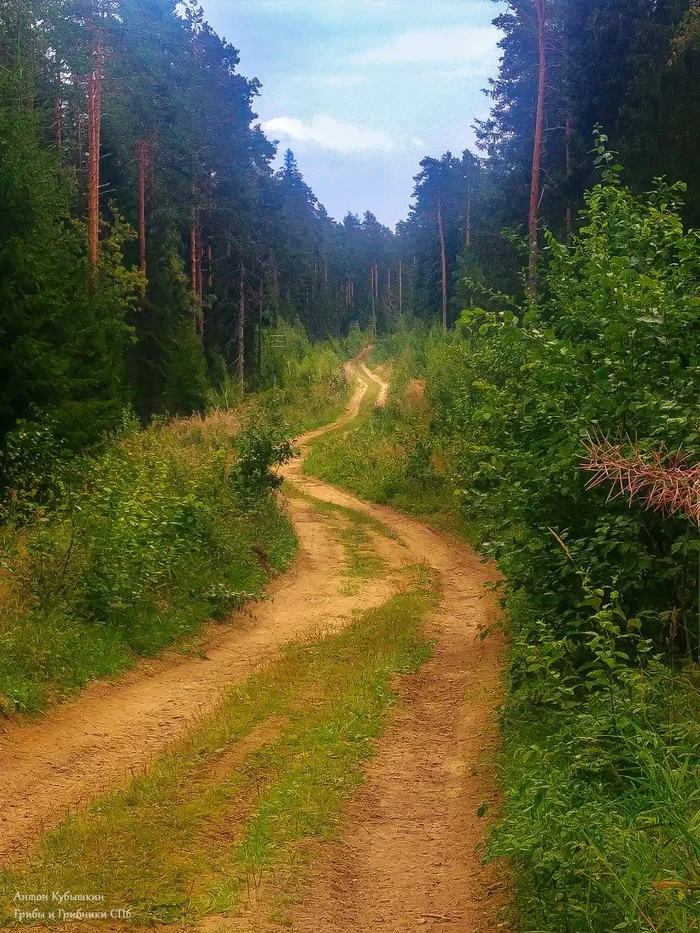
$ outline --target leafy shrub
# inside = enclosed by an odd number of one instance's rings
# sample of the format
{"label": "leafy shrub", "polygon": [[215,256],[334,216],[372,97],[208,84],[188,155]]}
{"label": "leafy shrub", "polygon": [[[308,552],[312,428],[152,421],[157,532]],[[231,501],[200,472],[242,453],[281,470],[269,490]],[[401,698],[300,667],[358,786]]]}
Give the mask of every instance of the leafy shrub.
{"label": "leafy shrub", "polygon": [[78,483],[68,484],[52,510],[38,511],[34,521],[21,527],[4,529],[2,563],[10,584],[0,595],[5,611],[0,636],[0,692],[12,706],[31,711],[40,708],[49,696],[129,665],[135,654],[151,654],[183,635],[195,632],[205,619],[219,615],[259,593],[272,568],[283,569],[294,551],[294,534],[286,517],[269,494],[276,482],[268,469],[288,457],[289,445],[282,436],[266,434],[263,426],[236,439],[224,431],[202,433],[187,422],[143,430],[129,429],[109,443],[101,455],[87,463]]}
{"label": "leafy shrub", "polygon": [[272,472],[271,468],[281,466],[294,455],[294,449],[282,425],[269,419],[261,421],[256,417],[250,420],[249,424],[235,439],[234,445],[238,458],[232,474],[232,481],[243,497],[247,500],[260,495],[281,485],[283,479],[279,473]]}
{"label": "leafy shrub", "polygon": [[428,352],[428,394],[434,413],[433,429],[448,450],[461,506],[484,553],[498,560],[506,581],[505,600],[513,640],[509,698],[503,710],[505,811],[490,852],[511,857],[516,869],[523,931],[686,931],[700,922],[700,757],[697,752],[698,675],[675,671],[679,655],[698,648],[693,621],[697,616],[698,532],[685,520],[645,511],[642,504],[606,500],[606,489],[586,489],[587,476],[580,470],[584,440],[592,434],[633,438],[638,449],[681,446],[695,460],[700,452],[700,419],[695,402],[700,375],[700,234],[684,231],[678,212],[682,187],[659,182],[648,196],[639,199],[623,186],[601,139],[598,152],[603,181],[587,194],[585,223],[569,247],[548,237],[550,258],[539,302],[520,313],[477,310],[463,311],[455,337]]}

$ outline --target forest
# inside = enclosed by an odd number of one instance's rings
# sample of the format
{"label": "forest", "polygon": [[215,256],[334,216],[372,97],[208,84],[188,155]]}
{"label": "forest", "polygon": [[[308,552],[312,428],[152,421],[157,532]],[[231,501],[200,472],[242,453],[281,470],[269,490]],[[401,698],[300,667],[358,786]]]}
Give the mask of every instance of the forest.
{"label": "forest", "polygon": [[[195,0],[0,0],[0,759],[0,925],[38,926],[78,918],[86,929],[163,926],[251,933],[410,929],[528,933],[683,933],[700,926],[700,415],[700,3],[696,0],[510,0],[493,6],[501,60],[487,88],[489,115],[473,123],[475,146],[417,158],[412,201],[393,231],[368,210],[333,219],[314,194],[294,153],[266,135],[255,109],[262,83],[241,73],[239,50],[216,32]],[[20,892],[100,892],[107,913],[51,917]]]}

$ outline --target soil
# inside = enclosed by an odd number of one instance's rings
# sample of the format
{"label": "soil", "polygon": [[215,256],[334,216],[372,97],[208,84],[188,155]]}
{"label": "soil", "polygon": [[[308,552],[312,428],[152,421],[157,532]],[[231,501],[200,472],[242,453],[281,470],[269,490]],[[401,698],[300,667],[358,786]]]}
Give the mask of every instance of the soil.
{"label": "soil", "polygon": [[[344,554],[327,518],[305,499],[290,496],[288,505],[300,539],[300,554],[293,571],[270,585],[267,600],[234,617],[231,628],[212,629],[204,660],[170,658],[141,667],[118,683],[94,685],[74,701],[53,709],[39,724],[10,728],[0,739],[0,861],[23,855],[41,832],[84,801],[120,783],[142,767],[216,704],[223,690],[269,659],[282,642],[344,624],[351,612],[383,603],[395,590],[391,564],[422,561],[439,571],[444,595],[428,626],[435,656],[416,673],[396,679],[397,701],[390,724],[366,769],[365,780],[346,811],[336,842],[317,844],[311,882],[290,918],[297,933],[403,933],[446,929],[453,933],[495,933],[505,926],[501,913],[508,899],[507,876],[502,866],[482,864],[483,846],[488,820],[476,816],[481,804],[499,805],[494,760],[498,742],[496,711],[500,699],[503,639],[496,627],[495,601],[486,585],[495,576],[466,543],[385,506],[371,505],[302,472],[303,454],[311,439],[355,418],[368,384],[353,364],[349,367],[359,387],[339,421],[298,438],[302,454],[285,469],[286,478],[310,497],[360,510],[377,518],[400,537],[397,541],[382,539],[383,557],[390,557],[388,573],[348,594],[343,575]],[[235,921],[208,917],[201,930],[279,931],[260,908],[253,906]],[[389,385],[360,362],[363,375],[381,384],[378,400],[385,401]]]}

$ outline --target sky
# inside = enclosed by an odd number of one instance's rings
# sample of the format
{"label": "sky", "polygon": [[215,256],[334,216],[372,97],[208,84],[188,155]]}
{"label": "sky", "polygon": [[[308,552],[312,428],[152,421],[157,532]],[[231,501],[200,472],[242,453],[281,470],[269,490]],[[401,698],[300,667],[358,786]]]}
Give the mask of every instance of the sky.
{"label": "sky", "polygon": [[498,31],[490,23],[502,7],[489,0],[201,0],[205,16],[216,31],[240,50],[242,75],[262,81],[262,92],[253,105],[269,138],[279,141],[279,155],[291,147],[306,181],[332,216],[339,220],[349,211],[362,215],[368,209],[389,226],[406,217],[419,161],[426,155],[438,157],[448,149],[457,154],[474,145],[473,121],[488,114],[489,102],[483,91],[498,69]]}

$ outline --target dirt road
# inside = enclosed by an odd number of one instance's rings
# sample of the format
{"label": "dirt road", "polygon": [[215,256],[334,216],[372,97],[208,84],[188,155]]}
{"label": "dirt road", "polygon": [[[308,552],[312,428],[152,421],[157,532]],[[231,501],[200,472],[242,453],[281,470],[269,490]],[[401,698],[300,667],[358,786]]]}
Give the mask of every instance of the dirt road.
{"label": "dirt road", "polygon": [[341,843],[320,850],[313,874],[317,881],[308,900],[296,910],[293,928],[301,933],[349,933],[353,931],[400,933],[420,930],[449,929],[450,933],[483,933],[500,930],[499,914],[507,899],[507,884],[500,867],[482,865],[478,849],[487,829],[476,815],[482,801],[497,799],[494,760],[498,739],[495,709],[500,700],[503,639],[497,632],[479,637],[496,620],[493,598],[483,585],[494,576],[465,543],[385,506],[371,505],[303,473],[295,463],[292,481],[310,496],[369,513],[397,533],[407,545],[412,560],[424,560],[440,572],[445,594],[440,608],[430,620],[430,632],[435,644],[434,659],[397,685],[402,701],[376,756],[367,769],[365,783],[352,802],[343,825]]}
{"label": "dirt road", "polygon": [[[6,725],[0,737],[0,864],[24,854],[42,831],[56,824],[65,813],[121,782],[143,767],[218,702],[222,690],[242,680],[268,660],[282,643],[327,627],[336,629],[355,611],[380,605],[394,592],[391,580],[368,581],[358,591],[348,594],[343,574],[344,552],[326,519],[301,499],[289,499],[288,507],[300,541],[299,556],[292,571],[274,581],[268,588],[267,599],[234,616],[231,626],[210,626],[204,659],[169,655],[165,660],[144,662],[117,683],[94,683],[75,700],[52,709],[40,722],[27,726]],[[362,380],[339,424],[355,416],[367,386]]]}
{"label": "dirt road", "polygon": [[[309,496],[366,512],[396,532],[401,541],[381,540],[387,566],[424,560],[440,573],[444,590],[442,603],[429,622],[435,657],[415,674],[398,680],[400,703],[345,817],[339,843],[319,847],[310,896],[294,911],[294,927],[302,933],[429,930],[449,924],[450,933],[497,931],[498,911],[505,899],[504,881],[474,852],[485,831],[475,812],[484,799],[495,799],[493,753],[497,740],[495,709],[499,696],[499,659],[503,648],[497,635],[478,637],[494,618],[493,602],[484,585],[491,575],[466,544],[387,507],[369,505],[302,472],[303,451],[312,439],[356,417],[369,382],[352,366],[358,389],[336,425],[320,428],[299,439],[302,455],[284,471],[292,483]],[[124,781],[215,705],[222,691],[271,657],[283,642],[316,630],[344,625],[352,611],[379,605],[393,593],[393,575],[368,581],[350,594],[343,582],[343,549],[326,516],[301,497],[289,497],[289,509],[300,539],[300,556],[293,571],[270,585],[269,598],[234,618],[232,627],[212,627],[205,659],[171,658],[141,666],[117,684],[95,684],[75,701],[56,708],[35,726],[10,728],[0,739],[0,862],[18,857],[31,847],[40,833],[82,802]],[[271,929],[262,916],[237,919],[229,929]],[[378,401],[385,401],[388,385],[362,364],[362,374],[380,384]]]}

